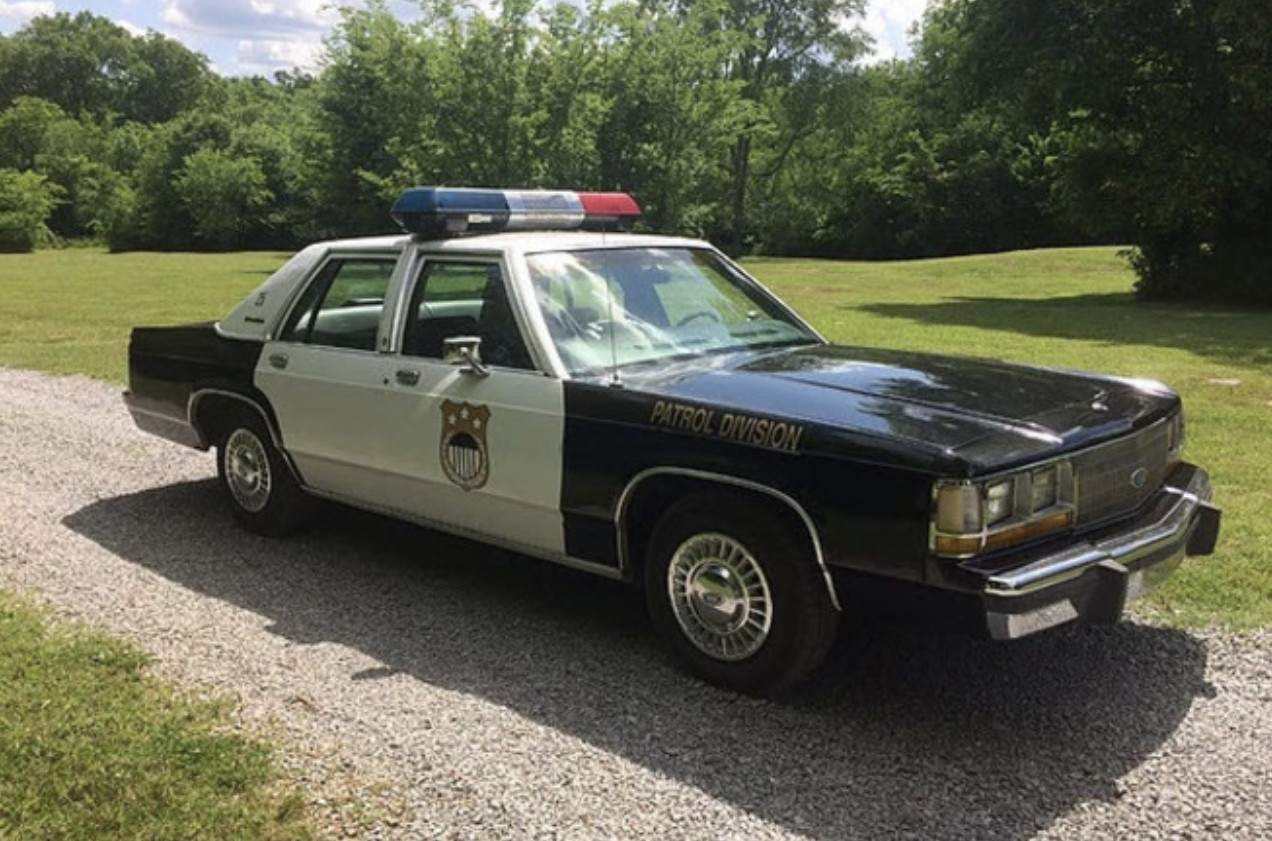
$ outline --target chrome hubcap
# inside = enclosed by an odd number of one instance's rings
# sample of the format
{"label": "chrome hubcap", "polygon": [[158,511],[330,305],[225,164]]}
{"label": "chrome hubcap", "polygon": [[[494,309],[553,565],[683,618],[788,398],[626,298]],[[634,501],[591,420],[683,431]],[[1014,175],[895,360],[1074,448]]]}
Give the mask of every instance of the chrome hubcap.
{"label": "chrome hubcap", "polygon": [[268,502],[271,488],[271,475],[268,455],[262,442],[251,430],[241,428],[235,430],[225,442],[225,470],[227,486],[235,502],[244,510],[255,513],[263,509]]}
{"label": "chrome hubcap", "polygon": [[733,538],[717,533],[705,533],[689,537],[674,553],[668,569],[668,592],[676,619],[689,640],[702,652],[713,658],[724,661],[738,661],[754,655],[766,640],[771,626],[772,604],[768,583],[761,568],[746,548]]}

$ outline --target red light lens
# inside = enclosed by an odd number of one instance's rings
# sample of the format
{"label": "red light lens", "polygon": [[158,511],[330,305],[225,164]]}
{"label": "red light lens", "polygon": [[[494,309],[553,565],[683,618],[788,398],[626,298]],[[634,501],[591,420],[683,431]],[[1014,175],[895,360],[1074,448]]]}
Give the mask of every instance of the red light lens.
{"label": "red light lens", "polygon": [[629,194],[617,192],[581,192],[577,194],[587,216],[615,217],[638,217],[641,213],[640,207]]}

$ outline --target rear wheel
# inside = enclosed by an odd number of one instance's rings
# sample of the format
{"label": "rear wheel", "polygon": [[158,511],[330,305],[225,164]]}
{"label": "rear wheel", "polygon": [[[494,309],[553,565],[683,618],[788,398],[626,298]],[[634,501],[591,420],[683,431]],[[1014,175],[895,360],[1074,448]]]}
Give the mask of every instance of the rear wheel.
{"label": "rear wheel", "polygon": [[645,570],[645,597],[654,626],[678,660],[694,673],[712,683],[747,692],[771,690],[801,679],[824,659],[833,642],[839,618],[806,540],[767,505],[751,497],[723,493],[690,496],[674,505],[659,522],[650,541]]}
{"label": "rear wheel", "polygon": [[247,530],[267,536],[279,536],[294,530],[301,522],[308,508],[308,498],[300,488],[261,420],[243,412],[234,417],[220,443],[217,454],[218,476],[229,500],[234,517]]}

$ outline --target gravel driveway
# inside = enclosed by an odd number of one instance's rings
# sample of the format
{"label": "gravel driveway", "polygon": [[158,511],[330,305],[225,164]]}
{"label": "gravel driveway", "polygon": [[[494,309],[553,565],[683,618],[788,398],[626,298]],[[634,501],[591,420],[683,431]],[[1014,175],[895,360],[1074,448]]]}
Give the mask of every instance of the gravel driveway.
{"label": "gravel driveway", "polygon": [[33,593],[60,610],[142,643],[169,676],[238,700],[245,721],[275,733],[286,765],[305,782],[333,834],[394,838],[497,839],[1047,839],[1272,839],[1272,635],[1190,634],[1137,624],[1064,631],[1006,646],[888,626],[847,629],[824,673],[781,703],[743,698],[698,683],[670,667],[652,637],[637,597],[620,587],[467,542],[353,512],[330,510],[308,534],[280,542],[236,530],[213,482],[213,459],[135,432],[114,388],[88,381],[0,369],[0,587]]}

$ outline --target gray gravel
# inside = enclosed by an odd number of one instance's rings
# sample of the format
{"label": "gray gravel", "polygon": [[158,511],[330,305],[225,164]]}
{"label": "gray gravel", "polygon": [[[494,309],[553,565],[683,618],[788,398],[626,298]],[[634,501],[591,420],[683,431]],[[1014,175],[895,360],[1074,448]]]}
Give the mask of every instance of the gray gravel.
{"label": "gray gravel", "polygon": [[237,531],[218,495],[212,458],[135,432],[114,389],[91,381],[0,369],[0,587],[21,591],[149,649],[165,676],[237,700],[245,725],[270,732],[333,836],[468,839],[1129,839],[1272,839],[1272,634],[1186,633],[1139,624],[1065,631],[1007,646],[886,626],[844,632],[827,670],[781,702],[741,698],[688,679],[669,666],[653,640],[637,598],[622,588],[459,540],[353,512],[330,509],[308,534],[280,542]]}

